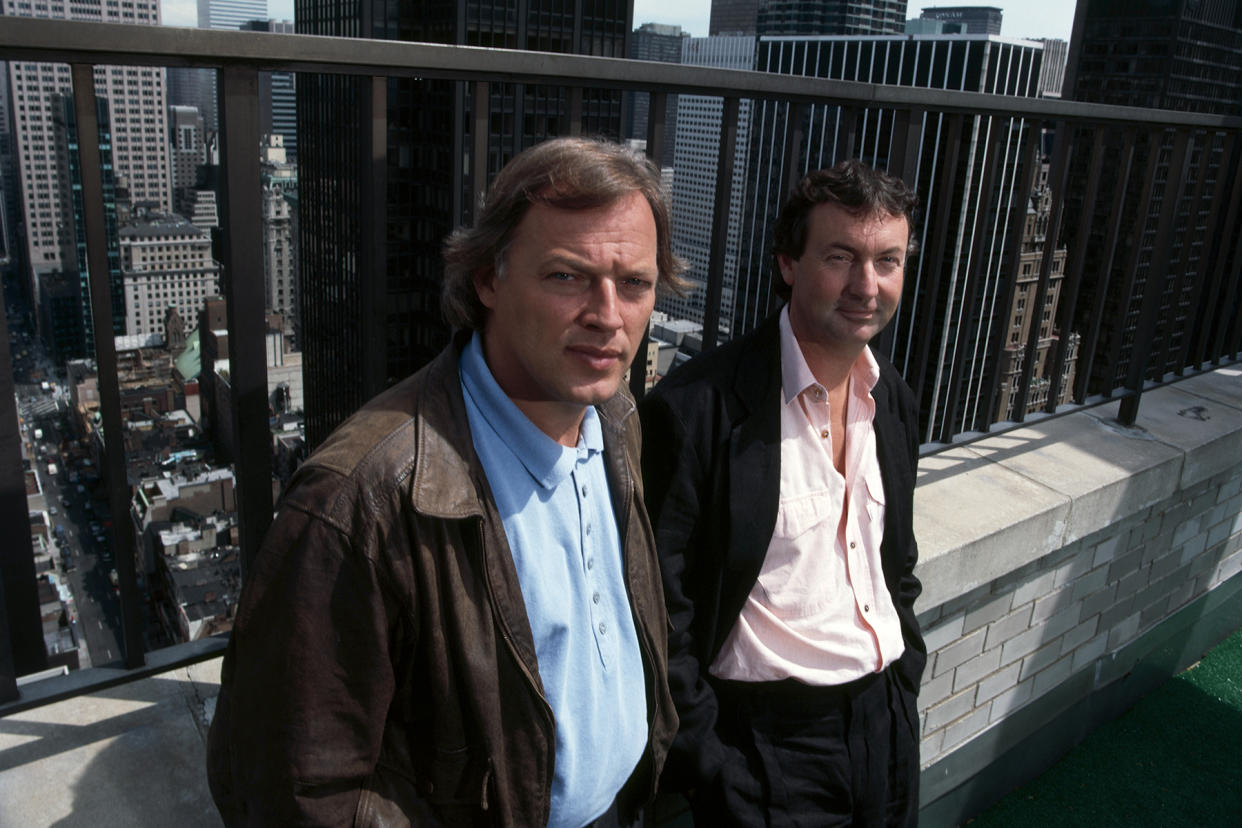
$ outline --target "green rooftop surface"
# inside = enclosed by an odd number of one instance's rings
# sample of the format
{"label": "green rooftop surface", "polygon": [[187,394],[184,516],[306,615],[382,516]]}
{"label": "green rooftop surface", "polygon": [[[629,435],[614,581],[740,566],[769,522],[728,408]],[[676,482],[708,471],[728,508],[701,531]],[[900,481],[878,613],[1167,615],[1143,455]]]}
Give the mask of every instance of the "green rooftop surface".
{"label": "green rooftop surface", "polygon": [[1157,689],[1116,720],[1098,729],[1046,773],[1015,791],[968,824],[974,828],[1032,826],[1242,826],[1242,631],[1238,631],[1207,654],[1200,662]]}

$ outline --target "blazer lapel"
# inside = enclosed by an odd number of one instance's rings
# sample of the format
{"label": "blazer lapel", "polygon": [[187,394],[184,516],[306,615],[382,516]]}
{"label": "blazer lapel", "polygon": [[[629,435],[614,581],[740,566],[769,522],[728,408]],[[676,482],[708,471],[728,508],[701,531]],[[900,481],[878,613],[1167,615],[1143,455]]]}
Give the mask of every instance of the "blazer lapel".
{"label": "blazer lapel", "polygon": [[739,359],[734,391],[741,409],[731,431],[729,451],[729,470],[730,540],[726,564],[732,570],[745,574],[737,586],[744,589],[742,599],[749,592],[758,576],[775,525],[779,504],[780,472],[780,397],[781,379],[778,319],[774,315],[759,330]]}

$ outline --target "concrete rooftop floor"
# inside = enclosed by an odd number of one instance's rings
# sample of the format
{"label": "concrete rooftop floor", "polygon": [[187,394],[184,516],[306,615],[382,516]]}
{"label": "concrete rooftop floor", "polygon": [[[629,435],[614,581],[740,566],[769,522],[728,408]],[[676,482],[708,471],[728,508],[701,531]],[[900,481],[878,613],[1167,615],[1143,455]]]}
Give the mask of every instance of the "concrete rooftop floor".
{"label": "concrete rooftop floor", "polygon": [[205,770],[206,735],[218,689],[221,658],[216,659],[13,715],[0,719],[0,827],[89,826],[96,828],[175,825],[181,828],[219,828],[221,824],[207,789]]}

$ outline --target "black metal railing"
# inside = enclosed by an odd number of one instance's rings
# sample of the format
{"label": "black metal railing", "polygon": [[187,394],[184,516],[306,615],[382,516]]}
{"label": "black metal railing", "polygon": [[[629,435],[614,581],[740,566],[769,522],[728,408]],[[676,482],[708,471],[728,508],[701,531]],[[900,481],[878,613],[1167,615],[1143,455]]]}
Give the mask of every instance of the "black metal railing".
{"label": "black metal railing", "polygon": [[[673,136],[663,118],[668,95],[710,96],[722,100],[722,129],[716,168],[713,232],[706,260],[703,343],[740,334],[771,308],[762,243],[750,241],[751,259],[726,273],[730,202],[736,153],[749,152],[752,174],[762,162],[774,170],[768,189],[779,194],[808,167],[855,155],[885,167],[926,191],[918,232],[924,250],[907,268],[907,294],[895,323],[878,346],[891,356],[925,404],[925,452],[1119,398],[1122,420],[1132,423],[1144,388],[1237,360],[1240,345],[1239,262],[1242,258],[1242,119],[1075,103],[1061,100],[870,84],[811,77],[557,54],[293,35],[129,26],[4,17],[0,31],[0,59],[70,64],[79,133],[91,304],[97,331],[112,330],[99,152],[96,145],[94,69],[104,65],[214,68],[218,74],[221,136],[224,291],[228,306],[231,402],[243,561],[255,552],[272,516],[271,459],[264,349],[260,206],[258,73],[273,71],[361,76],[382,105],[387,78],[451,80],[472,89],[473,119],[467,150],[470,181],[483,182],[489,171],[487,116],[492,84],[546,85],[566,90],[566,130],[581,131],[584,90],[618,90],[650,95],[647,153],[658,160]],[[224,638],[144,654],[135,555],[117,555],[126,669],[47,681],[0,708],[2,714],[217,654]],[[104,438],[123,432],[113,339],[98,335],[95,343]],[[781,151],[761,162],[756,140],[743,140],[742,102],[765,103],[765,117],[780,119]],[[130,495],[121,440],[110,439],[102,465],[112,515],[128,515]],[[370,161],[358,168],[364,193],[384,193],[384,141],[363,148]],[[115,549],[132,550],[136,541],[129,520],[116,519],[112,527]],[[371,226],[363,235],[375,261],[384,262],[384,234]],[[373,104],[366,136],[384,133],[386,110]],[[1027,314],[1015,324],[1012,310],[1021,304]],[[1028,229],[1033,210],[1040,228]],[[1028,394],[1042,388],[1038,405]]]}

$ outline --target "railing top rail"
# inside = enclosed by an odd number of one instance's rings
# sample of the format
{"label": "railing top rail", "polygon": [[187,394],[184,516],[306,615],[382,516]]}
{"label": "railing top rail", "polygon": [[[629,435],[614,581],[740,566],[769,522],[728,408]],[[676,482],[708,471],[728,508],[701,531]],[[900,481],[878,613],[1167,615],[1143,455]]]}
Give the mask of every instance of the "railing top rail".
{"label": "railing top rail", "polygon": [[0,31],[0,59],[97,64],[217,67],[242,64],[265,70],[418,77],[464,80],[479,79],[644,90],[659,88],[667,92],[819,103],[826,101],[869,106],[1076,121],[1085,124],[1122,124],[1217,129],[1242,128],[1242,118],[1033,98],[873,84],[760,72],[564,54],[369,39],[363,49],[357,39],[349,38],[6,17]]}

